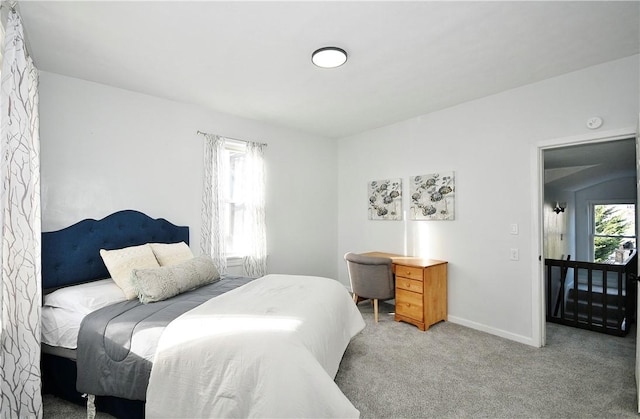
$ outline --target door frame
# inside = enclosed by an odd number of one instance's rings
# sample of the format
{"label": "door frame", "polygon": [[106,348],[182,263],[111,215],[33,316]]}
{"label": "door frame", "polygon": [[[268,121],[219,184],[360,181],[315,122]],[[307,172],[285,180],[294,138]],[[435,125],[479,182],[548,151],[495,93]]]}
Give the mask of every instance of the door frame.
{"label": "door frame", "polygon": [[[576,145],[591,144],[626,139],[630,137],[637,137],[636,127],[627,127],[613,130],[590,132],[575,136],[551,139],[540,141],[532,147],[531,160],[531,165],[536,168],[531,180],[533,184],[531,189],[533,193],[532,224],[532,248],[536,252],[532,258],[532,270],[534,278],[532,282],[532,343],[539,348],[546,345],[546,305],[543,251],[544,233],[543,207],[544,203],[544,151],[559,148]],[[640,172],[636,176],[640,179]]]}

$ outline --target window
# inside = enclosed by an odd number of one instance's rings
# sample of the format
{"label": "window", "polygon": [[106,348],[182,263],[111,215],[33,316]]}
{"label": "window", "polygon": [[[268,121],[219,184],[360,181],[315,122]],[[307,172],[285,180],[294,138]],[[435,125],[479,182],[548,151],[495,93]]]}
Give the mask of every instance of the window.
{"label": "window", "polygon": [[630,251],[636,248],[636,227],[635,204],[631,203],[600,203],[592,205],[592,214],[593,260],[597,263],[622,263],[629,255]]}
{"label": "window", "polygon": [[247,189],[242,174],[246,160],[246,144],[244,143],[227,140],[225,143],[224,158],[227,165],[227,183],[224,189],[223,199],[226,211],[224,213],[225,216],[224,225],[227,258],[240,258],[247,254],[243,231],[245,220]]}
{"label": "window", "polygon": [[230,139],[213,134],[202,133],[205,138],[202,210],[201,248],[203,253],[211,256],[216,266],[221,274],[227,273],[227,260],[231,259],[230,266],[242,265],[243,275],[253,277],[266,275],[266,246],[265,203],[264,195],[265,187],[265,170],[263,149],[267,144]]}

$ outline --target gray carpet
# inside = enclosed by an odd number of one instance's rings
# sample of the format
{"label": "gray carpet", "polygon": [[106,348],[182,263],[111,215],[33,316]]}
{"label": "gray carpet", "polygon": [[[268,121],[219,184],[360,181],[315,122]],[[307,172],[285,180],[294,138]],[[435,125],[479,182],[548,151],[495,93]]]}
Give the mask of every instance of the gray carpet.
{"label": "gray carpet", "polygon": [[[541,350],[448,322],[440,323],[423,332],[408,324],[394,322],[391,314],[382,314],[378,324],[374,325],[371,304],[364,302],[359,305],[367,323],[366,329],[352,341],[346,352],[336,379],[337,384],[359,410],[363,418],[638,418],[634,374],[635,352],[635,334],[620,338],[551,324],[547,324],[547,346]],[[45,395],[44,402],[44,418],[69,419],[86,417],[84,408]],[[388,313],[394,308],[381,303],[381,311]]]}
{"label": "gray carpet", "polygon": [[[368,326],[349,345],[335,381],[345,394],[361,412],[361,418],[581,418],[593,417],[606,418],[637,417],[635,381],[634,377],[635,339],[631,334],[624,339],[552,324],[547,325],[547,346],[541,349],[531,347],[448,322],[440,323],[423,332],[408,324],[394,322],[392,315],[382,315],[379,324],[374,324],[369,303],[359,304]],[[384,305],[388,312],[393,307]]]}

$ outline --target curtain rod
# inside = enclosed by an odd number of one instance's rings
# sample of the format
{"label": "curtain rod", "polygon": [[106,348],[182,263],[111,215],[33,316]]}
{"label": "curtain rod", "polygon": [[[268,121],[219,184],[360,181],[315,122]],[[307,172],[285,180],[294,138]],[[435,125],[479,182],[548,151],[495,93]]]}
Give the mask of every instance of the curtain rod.
{"label": "curtain rod", "polygon": [[[251,141],[234,138],[221,135],[219,136],[224,138],[235,141],[247,143],[251,142]],[[204,135],[213,135],[199,130],[198,129],[197,134]],[[262,146],[268,146],[268,144],[264,143],[256,143]]]}
{"label": "curtain rod", "polygon": [[17,0],[1,0],[0,3],[0,9],[7,7],[11,11],[16,11]]}

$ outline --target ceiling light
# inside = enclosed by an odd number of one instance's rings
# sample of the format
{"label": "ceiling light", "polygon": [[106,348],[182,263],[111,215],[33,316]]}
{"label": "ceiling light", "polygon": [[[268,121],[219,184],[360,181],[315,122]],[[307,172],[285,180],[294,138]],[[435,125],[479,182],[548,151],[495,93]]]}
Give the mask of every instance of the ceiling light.
{"label": "ceiling light", "polygon": [[347,53],[343,49],[336,47],[323,47],[313,52],[312,57],[312,61],[316,66],[324,68],[333,68],[338,67],[345,63],[347,59]]}

